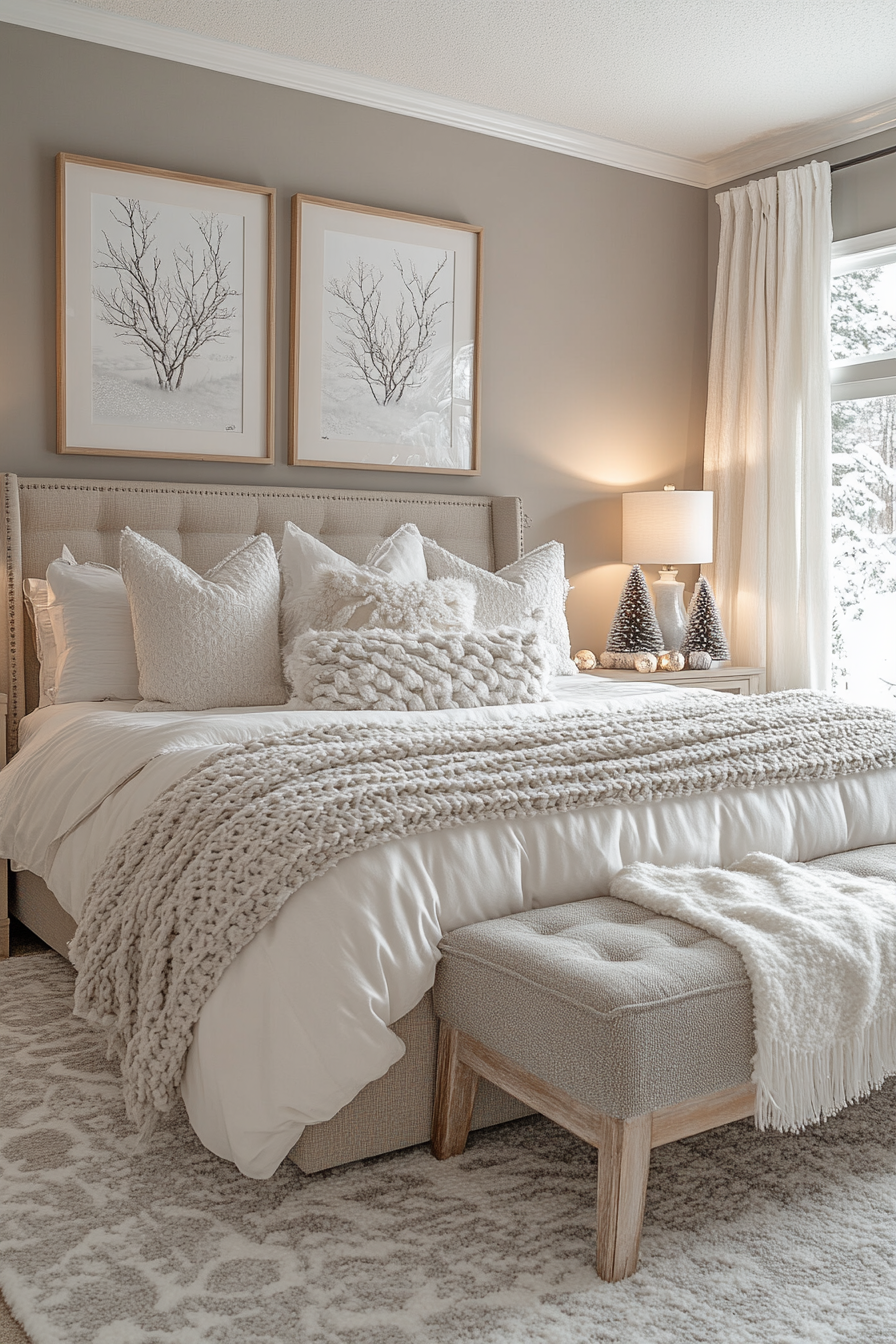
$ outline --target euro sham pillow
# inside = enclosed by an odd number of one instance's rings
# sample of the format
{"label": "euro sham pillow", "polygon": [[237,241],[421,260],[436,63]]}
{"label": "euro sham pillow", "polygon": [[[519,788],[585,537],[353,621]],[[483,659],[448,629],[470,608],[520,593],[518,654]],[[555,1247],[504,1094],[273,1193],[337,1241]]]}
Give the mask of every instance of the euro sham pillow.
{"label": "euro sham pillow", "polygon": [[57,704],[91,701],[139,699],[138,674],[133,628],[126,589],[119,571],[109,566],[91,562],[79,564],[65,547],[62,557],[49,565],[47,571],[47,614],[53,635],[55,662],[53,702]]}
{"label": "euro sham pillow", "polygon": [[550,650],[537,632],[508,629],[409,633],[401,630],[372,629],[305,632],[294,641],[292,652],[295,673],[306,688],[306,701],[295,707],[331,710],[431,711],[541,702],[550,697],[546,689],[551,660]]}
{"label": "euro sham pillow", "polygon": [[551,651],[551,675],[577,675],[577,670],[570,657],[570,640],[564,607],[569,587],[565,574],[563,546],[556,541],[548,542],[495,573],[480,568],[446,550],[430,539],[423,537],[422,542],[429,576],[433,578],[456,578],[472,583],[477,595],[475,623],[478,628],[489,629],[501,626],[510,626],[528,629],[538,626]]}
{"label": "euro sham pillow", "polygon": [[283,643],[286,647],[294,637],[313,625],[316,611],[314,589],[321,572],[325,570],[340,569],[350,573],[374,568],[400,583],[425,581],[428,577],[422,537],[414,525],[404,525],[389,537],[373,546],[363,566],[356,564],[288,520],[284,527],[280,556],[280,564],[283,580],[281,611],[281,629]]}
{"label": "euro sham pillow", "polygon": [[24,602],[32,627],[34,646],[39,666],[39,709],[55,703],[56,649],[48,608],[49,598],[47,580],[25,579],[23,583]]}
{"label": "euro sham pillow", "polygon": [[227,707],[284,704],[286,697],[281,671],[279,640],[279,608],[280,576],[272,540],[265,533],[252,537],[202,577],[159,545],[126,528],[121,535],[121,571],[130,604],[139,672],[140,710],[204,710]]}

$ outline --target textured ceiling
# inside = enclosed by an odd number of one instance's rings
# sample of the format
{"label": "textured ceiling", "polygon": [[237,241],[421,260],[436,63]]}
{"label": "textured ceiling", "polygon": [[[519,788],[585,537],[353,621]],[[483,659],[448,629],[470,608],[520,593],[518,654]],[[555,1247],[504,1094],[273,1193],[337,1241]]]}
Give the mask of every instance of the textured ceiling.
{"label": "textured ceiling", "polygon": [[896,0],[77,0],[84,7],[129,16],[546,121],[691,159],[711,159],[741,144],[799,124],[840,116],[896,98]]}

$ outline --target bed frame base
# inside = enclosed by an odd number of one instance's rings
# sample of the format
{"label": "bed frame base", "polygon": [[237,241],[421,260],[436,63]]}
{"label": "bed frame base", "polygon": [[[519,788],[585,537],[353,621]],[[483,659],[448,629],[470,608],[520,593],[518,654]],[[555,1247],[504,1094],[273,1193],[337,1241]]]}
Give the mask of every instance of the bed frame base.
{"label": "bed frame base", "polygon": [[28,871],[12,873],[12,879],[9,906],[11,915],[60,955],[69,960],[68,944],[74,936],[77,926],[74,920],[62,907],[41,878]]}
{"label": "bed frame base", "polygon": [[750,1082],[630,1118],[617,1118],[595,1111],[563,1091],[529,1073],[504,1056],[444,1022],[441,1026],[431,1151],[440,1161],[464,1152],[480,1080],[489,1081],[598,1149],[596,1269],[600,1278],[613,1283],[631,1275],[637,1268],[651,1152],[652,1148],[753,1115],[756,1087]]}
{"label": "bed frame base", "polygon": [[[368,1085],[331,1120],[308,1126],[287,1157],[308,1174],[430,1141],[438,1043],[438,1025],[429,991],[410,1013],[391,1026],[406,1046],[406,1053],[383,1077]],[[13,875],[12,914],[50,947],[68,960],[68,945],[77,926],[39,876],[23,870]],[[528,1107],[498,1088],[487,1083],[480,1089],[472,1122],[472,1129],[500,1124],[531,1113]]]}

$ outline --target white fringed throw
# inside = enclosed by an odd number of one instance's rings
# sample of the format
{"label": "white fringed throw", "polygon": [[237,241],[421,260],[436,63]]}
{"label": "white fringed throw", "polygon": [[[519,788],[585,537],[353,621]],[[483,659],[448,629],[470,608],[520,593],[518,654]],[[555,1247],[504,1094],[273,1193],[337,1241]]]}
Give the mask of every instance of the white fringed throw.
{"label": "white fringed throw", "polygon": [[302,884],[324,872],[345,856],[405,836],[462,824],[814,778],[827,778],[896,765],[896,714],[805,691],[761,696],[656,697],[655,702],[605,713],[579,711],[469,725],[434,714],[424,724],[328,723],[226,747],[162,795],[111,851],[91,885],[70,954],[78,970],[74,1012],[108,1029],[111,1049],[121,1057],[127,1110],[145,1134],[177,1096],[183,1064],[201,1008],[230,962]]}
{"label": "white fringed throw", "polygon": [[623,870],[611,883],[610,894],[701,928],[739,950],[750,977],[754,1007],[756,1126],[792,1132],[834,1114],[851,1102],[865,1096],[896,1071],[896,882],[787,862],[755,852],[729,870],[635,864]]}

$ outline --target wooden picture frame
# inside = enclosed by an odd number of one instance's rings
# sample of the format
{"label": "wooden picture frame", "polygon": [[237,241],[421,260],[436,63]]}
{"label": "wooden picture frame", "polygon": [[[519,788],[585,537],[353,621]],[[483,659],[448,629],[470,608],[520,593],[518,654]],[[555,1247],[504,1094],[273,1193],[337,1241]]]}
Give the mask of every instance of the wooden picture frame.
{"label": "wooden picture frame", "polygon": [[269,188],[60,152],[57,162],[57,453],[262,463],[273,463],[273,396],[275,191]]}
{"label": "wooden picture frame", "polygon": [[299,194],[292,198],[291,252],[289,465],[329,466],[456,475],[479,475],[480,351],[483,229],[478,226]]}

